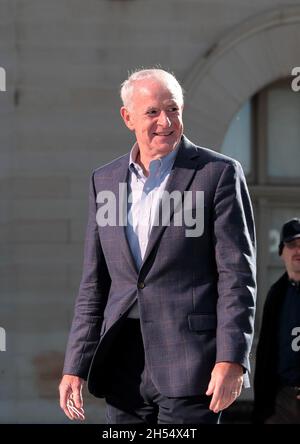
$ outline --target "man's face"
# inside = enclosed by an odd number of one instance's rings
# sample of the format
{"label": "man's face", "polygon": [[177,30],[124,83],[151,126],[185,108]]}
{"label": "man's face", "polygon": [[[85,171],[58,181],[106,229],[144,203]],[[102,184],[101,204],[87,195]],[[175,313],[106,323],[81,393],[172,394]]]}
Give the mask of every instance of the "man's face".
{"label": "man's face", "polygon": [[300,238],[296,239],[292,241],[284,244],[284,245],[282,253],[282,258],[285,264],[288,273],[290,277],[295,274],[295,273],[299,275],[300,273]]}
{"label": "man's face", "polygon": [[129,110],[121,107],[121,114],[127,127],[134,132],[141,152],[156,156],[163,156],[172,151],[179,141],[183,132],[182,113],[183,106],[176,94],[175,88],[155,79],[145,79],[136,81]]}

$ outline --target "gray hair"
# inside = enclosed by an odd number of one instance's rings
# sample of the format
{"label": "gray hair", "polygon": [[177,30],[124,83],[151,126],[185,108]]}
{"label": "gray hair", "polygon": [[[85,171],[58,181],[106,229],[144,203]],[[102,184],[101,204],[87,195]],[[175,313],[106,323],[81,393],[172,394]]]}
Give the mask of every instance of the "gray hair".
{"label": "gray hair", "polygon": [[171,87],[174,91],[181,105],[183,105],[184,101],[183,94],[183,90],[181,86],[177,80],[174,75],[162,69],[158,68],[152,68],[150,69],[144,69],[136,71],[129,75],[128,79],[125,80],[121,85],[120,95],[123,103],[124,107],[130,108],[132,97],[134,89],[134,83],[139,80],[152,79],[160,81]]}

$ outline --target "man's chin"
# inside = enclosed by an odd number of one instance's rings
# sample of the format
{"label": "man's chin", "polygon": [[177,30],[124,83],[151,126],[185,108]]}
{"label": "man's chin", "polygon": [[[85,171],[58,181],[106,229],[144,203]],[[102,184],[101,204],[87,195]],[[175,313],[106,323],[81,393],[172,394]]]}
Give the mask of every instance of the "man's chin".
{"label": "man's chin", "polygon": [[172,151],[177,145],[179,141],[177,140],[168,141],[164,140],[164,141],[162,140],[161,142],[157,141],[154,145],[153,148],[160,152],[164,152],[166,153]]}

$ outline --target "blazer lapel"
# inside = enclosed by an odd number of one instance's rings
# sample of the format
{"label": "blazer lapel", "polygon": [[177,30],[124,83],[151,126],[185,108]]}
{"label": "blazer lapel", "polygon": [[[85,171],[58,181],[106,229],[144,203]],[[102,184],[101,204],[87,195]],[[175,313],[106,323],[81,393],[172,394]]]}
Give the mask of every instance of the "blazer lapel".
{"label": "blazer lapel", "polygon": [[[195,174],[196,170],[196,164],[193,160],[194,158],[200,156],[192,143],[191,143],[184,135],[180,144],[176,158],[165,188],[165,191],[169,193],[176,190],[180,192],[183,197],[183,192],[187,189]],[[167,225],[160,225],[156,226],[154,225],[151,230],[150,236],[141,268],[143,267],[155,245],[163,234],[163,233]],[[170,220],[171,220],[175,209],[171,207],[170,216]],[[160,209],[162,206],[162,201],[160,204]]]}
{"label": "blazer lapel", "polygon": [[[138,275],[143,267],[153,249],[165,230],[166,226],[162,225],[152,227],[149,240],[140,270],[138,270],[130,248],[128,242],[125,229],[125,225],[120,224],[120,211],[123,211],[123,217],[127,217],[127,202],[128,194],[127,182],[129,170],[129,154],[119,159],[119,164],[117,164],[110,179],[111,181],[111,190],[116,197],[116,219],[117,223],[114,229],[114,234],[116,238],[116,243],[126,259],[128,264],[134,273]],[[200,156],[194,145],[184,136],[183,136],[179,146],[178,152],[165,188],[165,191],[169,193],[176,190],[182,194],[187,189],[195,174],[197,164],[194,159]],[[175,209],[171,207],[170,216],[170,221]],[[123,184],[120,189],[119,184]]]}
{"label": "blazer lapel", "polygon": [[[124,253],[123,255],[126,259],[130,267],[135,274],[139,274],[130,248],[128,242],[126,234],[126,226],[123,224],[126,223],[127,217],[127,207],[128,189],[127,182],[129,170],[128,166],[129,164],[129,154],[124,157],[120,159],[120,162],[115,169],[112,176],[111,190],[116,198],[116,226],[114,227],[116,239],[115,238],[117,247],[120,251],[120,254]],[[120,223],[121,218],[125,222],[121,225]],[[122,215],[120,214],[122,211]]]}

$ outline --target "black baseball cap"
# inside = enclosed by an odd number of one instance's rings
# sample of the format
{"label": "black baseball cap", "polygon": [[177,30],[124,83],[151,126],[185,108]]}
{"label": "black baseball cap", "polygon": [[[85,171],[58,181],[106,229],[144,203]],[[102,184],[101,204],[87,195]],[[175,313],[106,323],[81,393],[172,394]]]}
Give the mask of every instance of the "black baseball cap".
{"label": "black baseball cap", "polygon": [[279,255],[281,255],[285,243],[291,242],[293,240],[297,238],[300,238],[300,219],[296,218],[293,218],[285,223],[282,228],[281,232],[279,248]]}

